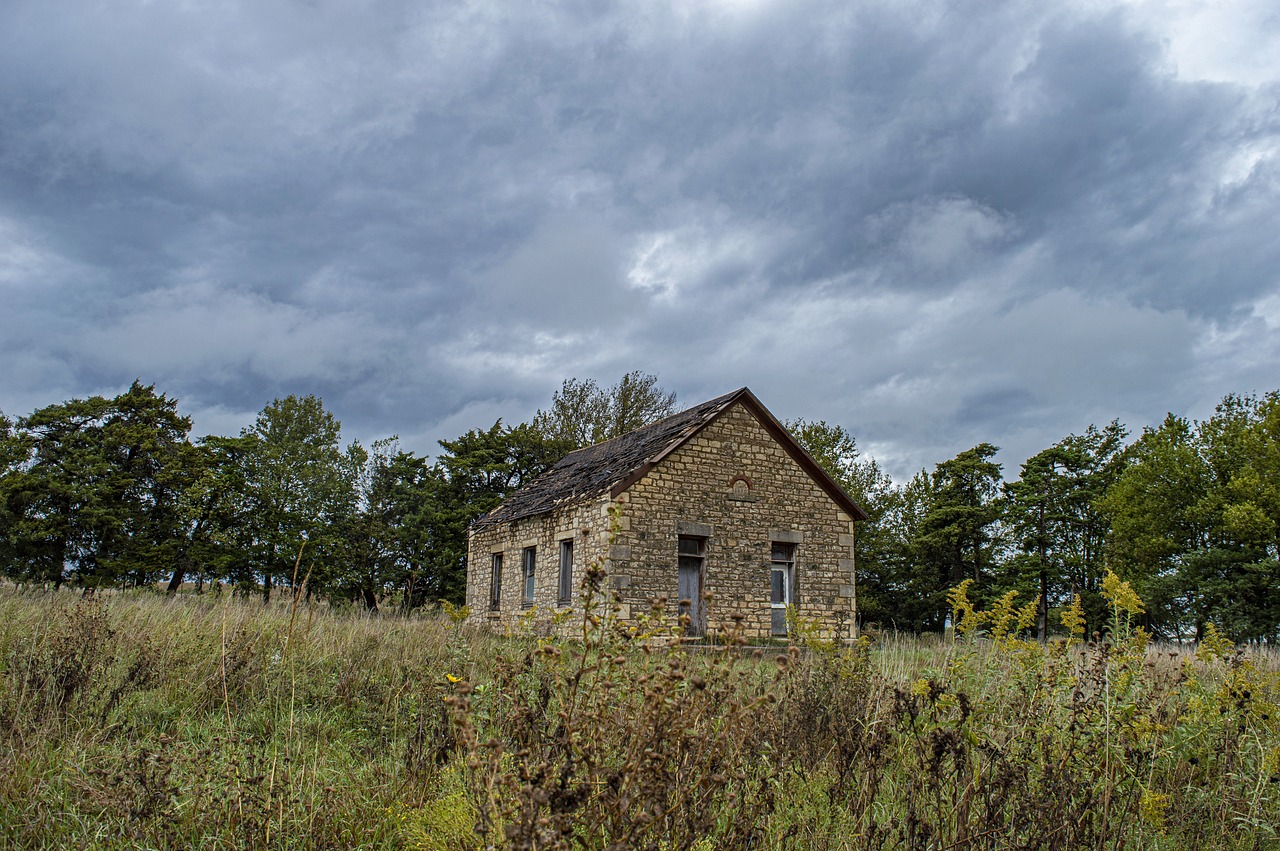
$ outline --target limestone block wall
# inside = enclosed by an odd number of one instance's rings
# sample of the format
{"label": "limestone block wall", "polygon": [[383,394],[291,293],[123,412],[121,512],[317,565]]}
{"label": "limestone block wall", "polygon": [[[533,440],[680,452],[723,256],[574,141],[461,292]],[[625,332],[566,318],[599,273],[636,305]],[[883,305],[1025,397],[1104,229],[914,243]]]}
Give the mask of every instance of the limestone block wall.
{"label": "limestone block wall", "polygon": [[750,636],[770,635],[770,563],[772,542],[796,543],[796,607],[803,618],[819,618],[826,634],[847,638],[852,630],[855,601],[852,521],[742,404],[732,407],[620,495],[622,534],[609,562],[612,578],[632,608],[647,607],[650,597],[666,597],[669,612],[677,612],[677,538],[684,531],[705,536],[704,587],[707,631],[722,629],[738,614]]}
{"label": "limestone block wall", "polygon": [[[565,608],[559,601],[560,541],[573,540],[573,597],[570,607],[576,607],[581,580],[588,565],[607,556],[610,502],[607,498],[567,507],[562,510],[480,530],[470,535],[466,603],[471,609],[471,622],[510,627],[536,607],[533,617],[538,627],[544,627],[554,613]],[[523,601],[522,554],[526,547],[535,547],[534,598],[531,606]],[[501,553],[504,558],[498,610],[490,610],[491,567],[493,553]]]}

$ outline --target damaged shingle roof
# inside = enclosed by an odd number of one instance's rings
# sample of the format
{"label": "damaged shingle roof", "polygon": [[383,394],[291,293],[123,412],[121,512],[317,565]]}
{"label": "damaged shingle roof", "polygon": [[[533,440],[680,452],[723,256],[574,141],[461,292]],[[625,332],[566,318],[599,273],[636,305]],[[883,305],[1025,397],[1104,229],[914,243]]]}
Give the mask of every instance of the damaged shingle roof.
{"label": "damaged shingle roof", "polygon": [[648,472],[657,462],[697,433],[735,403],[741,401],[752,410],[764,426],[853,519],[866,519],[864,513],[747,388],[744,387],[610,440],[572,452],[490,512],[474,520],[471,529],[476,530],[545,513],[562,506],[601,496],[606,492],[615,497]]}
{"label": "damaged shingle roof", "polygon": [[669,416],[616,438],[571,452],[541,475],[512,495],[498,507],[474,521],[473,528],[478,529],[547,512],[563,504],[573,503],[602,494],[676,444],[681,443],[711,421],[743,393],[743,388],[679,413]]}

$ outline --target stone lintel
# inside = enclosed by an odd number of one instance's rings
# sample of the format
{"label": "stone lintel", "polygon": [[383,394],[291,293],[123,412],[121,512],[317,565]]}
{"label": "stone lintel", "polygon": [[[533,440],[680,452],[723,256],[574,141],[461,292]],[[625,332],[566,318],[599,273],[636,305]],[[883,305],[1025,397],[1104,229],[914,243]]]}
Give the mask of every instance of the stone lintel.
{"label": "stone lintel", "polygon": [[800,544],[804,542],[804,535],[803,531],[784,529],[768,529],[769,540],[774,542]]}
{"label": "stone lintel", "polygon": [[679,520],[676,525],[677,527],[677,534],[698,537],[711,537],[714,528],[710,525],[691,521]]}

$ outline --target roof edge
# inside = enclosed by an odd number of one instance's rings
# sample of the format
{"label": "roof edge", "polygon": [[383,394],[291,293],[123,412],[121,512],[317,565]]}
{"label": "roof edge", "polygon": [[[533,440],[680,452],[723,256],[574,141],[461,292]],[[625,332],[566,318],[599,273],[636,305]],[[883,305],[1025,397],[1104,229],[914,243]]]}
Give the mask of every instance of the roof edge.
{"label": "roof edge", "polygon": [[793,458],[819,485],[853,520],[864,521],[868,519],[867,513],[852,499],[819,462],[817,462],[782,423],[771,413],[749,389],[743,388],[742,401],[746,402],[761,421],[765,428],[788,452]]}
{"label": "roof edge", "polygon": [[744,387],[725,395],[717,410],[705,418],[698,425],[677,439],[670,442],[661,451],[611,486],[608,491],[611,499],[615,499],[650,472],[659,463],[674,451],[685,444],[718,418],[745,394],[750,395],[748,388]]}
{"label": "roof edge", "polygon": [[650,472],[666,457],[689,441],[716,420],[735,403],[742,401],[768,432],[831,498],[847,514],[855,521],[865,521],[869,516],[844,490],[825,469],[804,448],[784,425],[779,421],[746,386],[726,396],[719,409],[705,419],[694,429],[666,446],[662,451],[609,488],[610,498],[615,499]]}

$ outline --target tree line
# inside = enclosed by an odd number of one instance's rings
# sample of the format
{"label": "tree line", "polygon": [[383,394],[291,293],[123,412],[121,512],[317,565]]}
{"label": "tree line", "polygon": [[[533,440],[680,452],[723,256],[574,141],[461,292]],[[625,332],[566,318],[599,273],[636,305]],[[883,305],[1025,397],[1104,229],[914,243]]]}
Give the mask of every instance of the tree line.
{"label": "tree line", "polygon": [[1006,481],[993,444],[981,443],[895,486],[872,459],[860,457],[854,439],[842,427],[799,421],[787,425],[870,515],[855,537],[859,616],[862,622],[912,631],[943,630],[948,615],[947,590],[971,578],[970,594],[987,605],[1012,589],[1026,602],[1039,599],[1037,632],[1043,637],[1057,619],[1049,614],[1079,596],[1090,632],[1107,622],[1101,584],[1108,568],[1132,585],[1145,603],[1144,626],[1156,636],[1173,639],[1200,638],[1209,622],[1237,640],[1276,642],[1280,632],[1280,391],[1262,395],[1227,395],[1207,420],[1196,421],[1171,414],[1130,441],[1127,429],[1117,421],[1069,435],[1025,460],[1014,480]]}
{"label": "tree line", "polygon": [[[461,603],[465,595],[466,530],[470,522],[573,449],[608,439],[675,412],[677,398],[639,370],[606,388],[591,380],[569,379],[529,423],[472,430],[440,444],[435,459],[402,450],[395,439],[342,443],[340,423],[315,395],[274,399],[239,436],[191,439],[191,420],[178,412],[177,401],[138,381],[116,398],[90,397],[44,407],[15,421],[0,414],[0,573],[19,583],[116,587],[218,583],[268,598],[278,588],[374,608],[388,603],[407,609],[442,600]],[[970,595],[986,603],[1013,589],[1040,604],[1038,633],[1047,634],[1054,610],[1079,596],[1092,629],[1105,622],[1101,583],[1107,568],[1133,583],[1146,604],[1146,627],[1167,638],[1198,637],[1209,621],[1237,639],[1276,641],[1280,629],[1280,391],[1261,396],[1227,395],[1205,422],[1171,415],[1133,439],[1117,420],[1068,436],[1024,461],[1015,480],[1006,480],[994,446],[984,442],[900,483],[893,482],[842,426],[801,419],[786,423],[799,441],[869,513],[855,538],[859,617],[863,623],[913,631],[941,630],[947,624],[947,590],[971,578]]]}
{"label": "tree line", "polygon": [[238,436],[191,437],[192,420],[178,412],[178,401],[138,381],[113,399],[99,396],[49,405],[15,421],[0,413],[0,573],[16,583],[94,587],[197,586],[212,582],[269,599],[275,588],[356,603],[371,609],[390,598],[406,609],[441,600],[461,603],[465,597],[466,531],[469,523],[571,450],[629,431],[674,411],[675,395],[661,390],[654,376],[632,371],[608,389],[588,380],[570,379],[532,422],[509,427],[501,421],[441,442],[434,460],[402,449],[394,436],[366,446],[341,441],[341,424],[316,395],[290,396],[270,402]]}

